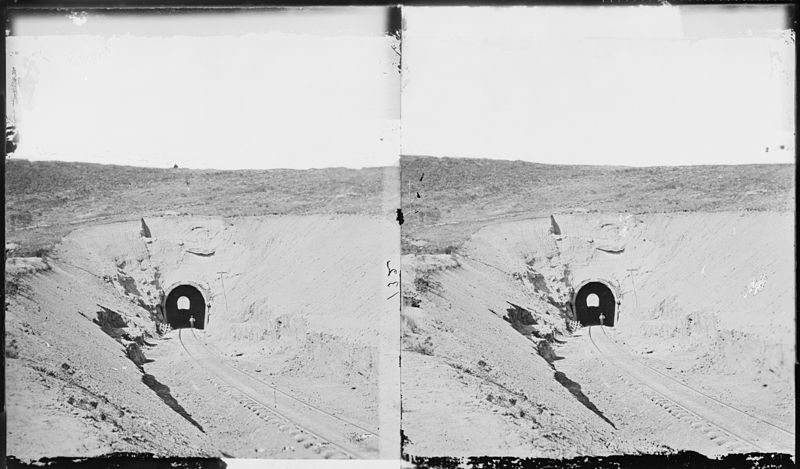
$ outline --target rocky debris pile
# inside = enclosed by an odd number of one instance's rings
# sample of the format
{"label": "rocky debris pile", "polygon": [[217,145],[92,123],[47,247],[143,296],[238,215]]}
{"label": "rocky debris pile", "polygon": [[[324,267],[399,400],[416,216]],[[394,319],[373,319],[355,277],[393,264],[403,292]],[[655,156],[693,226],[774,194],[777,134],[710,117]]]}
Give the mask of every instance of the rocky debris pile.
{"label": "rocky debris pile", "polygon": [[99,325],[104,332],[118,342],[124,347],[127,357],[139,367],[148,362],[141,347],[146,344],[146,338],[154,335],[147,323],[141,319],[123,315],[106,307],[100,306],[101,309],[97,312],[97,318],[93,321]]}
{"label": "rocky debris pile", "polygon": [[547,315],[536,314],[525,308],[509,302],[510,308],[507,309],[507,314],[502,318],[509,323],[515,330],[530,340],[535,344],[537,353],[549,362],[553,361],[555,355],[551,345],[556,339],[556,335],[562,333],[562,329],[552,322]]}
{"label": "rocky debris pile", "polygon": [[208,257],[215,255],[215,250],[206,247],[200,246],[190,246],[185,248],[185,252],[199,256]]}
{"label": "rocky debris pile", "polygon": [[6,278],[29,274],[50,270],[52,268],[45,259],[38,257],[13,257],[6,260]]}
{"label": "rocky debris pile", "polygon": [[125,346],[126,354],[128,358],[140,367],[147,362],[147,360],[139,344],[135,342],[128,342]]}
{"label": "rocky debris pile", "polygon": [[11,256],[15,250],[19,247],[18,244],[14,243],[7,243],[5,244],[5,248],[6,260],[10,254]]}
{"label": "rocky debris pile", "polygon": [[12,257],[5,260],[5,294],[10,295],[19,292],[24,289],[22,279],[24,276],[51,270],[50,264],[42,258],[38,257]]}
{"label": "rocky debris pile", "polygon": [[5,357],[8,358],[15,359],[19,357],[19,348],[17,340],[13,338],[5,343]]}
{"label": "rocky debris pile", "polygon": [[537,343],[537,353],[549,363],[552,363],[556,359],[556,355],[552,347],[551,343],[546,340],[542,340]]}

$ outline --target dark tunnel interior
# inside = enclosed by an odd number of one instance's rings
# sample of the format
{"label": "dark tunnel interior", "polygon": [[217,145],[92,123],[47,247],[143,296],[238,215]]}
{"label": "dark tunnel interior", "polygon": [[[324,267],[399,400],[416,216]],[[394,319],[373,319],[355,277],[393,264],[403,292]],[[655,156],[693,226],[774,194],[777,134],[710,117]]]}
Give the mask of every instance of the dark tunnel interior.
{"label": "dark tunnel interior", "polygon": [[[613,292],[608,286],[601,282],[590,282],[580,288],[577,293],[574,306],[577,320],[584,326],[601,325],[601,313],[604,317],[602,323],[607,326],[614,327],[616,312],[616,301]],[[598,301],[595,302],[587,301],[592,294],[596,295]]]}
{"label": "dark tunnel interior", "polygon": [[183,284],[176,287],[169,293],[165,301],[164,308],[167,321],[173,329],[184,328],[191,328],[191,318],[194,317],[194,328],[200,329],[204,329],[205,324],[206,304],[205,300],[201,292],[195,286]]}

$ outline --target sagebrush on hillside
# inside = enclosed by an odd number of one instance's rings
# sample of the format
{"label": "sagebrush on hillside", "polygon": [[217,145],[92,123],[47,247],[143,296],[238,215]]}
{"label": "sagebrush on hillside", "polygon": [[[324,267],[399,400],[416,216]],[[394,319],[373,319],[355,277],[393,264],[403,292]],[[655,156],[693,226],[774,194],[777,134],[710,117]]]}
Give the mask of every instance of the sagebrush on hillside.
{"label": "sagebrush on hillside", "polygon": [[613,212],[638,214],[691,211],[713,212],[734,210],[775,211],[793,210],[795,205],[795,164],[715,166],[633,167],[540,164],[520,161],[403,156],[401,163],[402,202],[405,221],[403,228],[403,252],[441,253],[454,250],[472,233],[488,223],[502,219],[542,217],[555,213]]}
{"label": "sagebrush on hillside", "polygon": [[229,216],[320,214],[376,214],[381,208],[380,198],[383,188],[383,168],[348,169],[344,168],[315,169],[306,171],[285,169],[228,171],[167,168],[151,168],[49,161],[33,162],[25,160],[11,159],[5,162],[6,240],[20,243],[20,255],[33,255],[37,249],[50,247],[70,231],[85,224],[126,220],[150,216],[168,211],[196,215],[215,215],[223,213]]}

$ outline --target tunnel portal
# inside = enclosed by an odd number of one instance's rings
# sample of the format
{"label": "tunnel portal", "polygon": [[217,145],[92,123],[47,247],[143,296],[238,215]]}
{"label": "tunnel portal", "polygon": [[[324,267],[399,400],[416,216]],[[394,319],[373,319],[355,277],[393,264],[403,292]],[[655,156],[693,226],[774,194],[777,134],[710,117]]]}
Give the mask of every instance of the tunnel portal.
{"label": "tunnel portal", "polygon": [[607,326],[614,327],[617,314],[617,302],[613,291],[608,285],[601,281],[591,281],[586,283],[577,290],[573,303],[576,319],[582,326],[601,325],[600,315],[604,316],[602,323]]}
{"label": "tunnel portal", "polygon": [[194,317],[194,328],[200,329],[204,329],[206,316],[206,301],[203,294],[198,287],[188,284],[179,284],[170,290],[165,299],[163,309],[165,313],[167,323],[174,329],[192,327],[191,321],[191,317]]}

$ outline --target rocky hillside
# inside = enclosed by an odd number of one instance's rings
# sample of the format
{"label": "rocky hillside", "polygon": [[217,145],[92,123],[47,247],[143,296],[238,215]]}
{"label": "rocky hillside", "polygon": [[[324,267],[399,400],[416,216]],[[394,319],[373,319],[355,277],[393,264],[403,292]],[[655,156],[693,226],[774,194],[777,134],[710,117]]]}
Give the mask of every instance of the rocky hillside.
{"label": "rocky hillside", "polygon": [[[124,451],[170,456],[220,456],[222,447],[241,447],[247,456],[264,457],[259,437],[255,429],[264,430],[258,421],[231,419],[231,401],[217,397],[182,358],[175,331],[169,333],[157,308],[165,288],[180,281],[202,286],[211,306],[204,336],[221,357],[233,360],[302,399],[373,428],[391,427],[397,420],[395,382],[377,371],[397,362],[397,355],[381,353],[397,340],[399,295],[386,285],[387,260],[399,267],[395,197],[383,185],[397,185],[397,168],[249,171],[207,171],[137,168],[71,163],[12,161],[6,167],[6,358],[7,362],[9,453],[26,460],[47,456],[88,456]],[[175,379],[175,366],[187,379]]]}
{"label": "rocky hillside", "polygon": [[335,168],[304,170],[287,169],[227,171],[174,168],[146,168],[84,163],[54,162],[10,159],[5,161],[6,240],[20,245],[17,254],[24,255],[46,252],[66,234],[80,226],[132,219],[169,212],[192,215],[215,215],[224,214],[228,216],[324,214],[332,213],[355,214],[378,214],[381,210],[381,195],[385,184],[384,168],[347,169]]}
{"label": "rocky hillside", "polygon": [[403,161],[403,204],[407,222],[403,226],[403,426],[409,455],[532,455],[555,458],[591,454],[648,453],[684,449],[712,453],[715,447],[674,426],[670,415],[662,415],[624,386],[620,395],[605,399],[614,377],[594,375],[571,364],[582,363],[591,371],[602,364],[572,318],[569,303],[575,288],[583,281],[600,278],[612,284],[622,302],[614,336],[632,353],[667,375],[732,405],[789,428],[794,420],[793,390],[794,350],[794,165],[640,168],[549,166],[521,162],[411,157]]}
{"label": "rocky hillside", "polygon": [[614,212],[635,214],[692,211],[711,212],[741,210],[770,211],[792,211],[795,203],[795,165],[702,166],[633,168],[629,167],[554,165],[515,161],[404,156],[401,162],[402,203],[406,222],[403,227],[403,252],[442,252],[449,247],[458,246],[481,227],[500,219],[518,219],[547,216],[552,213]]}

